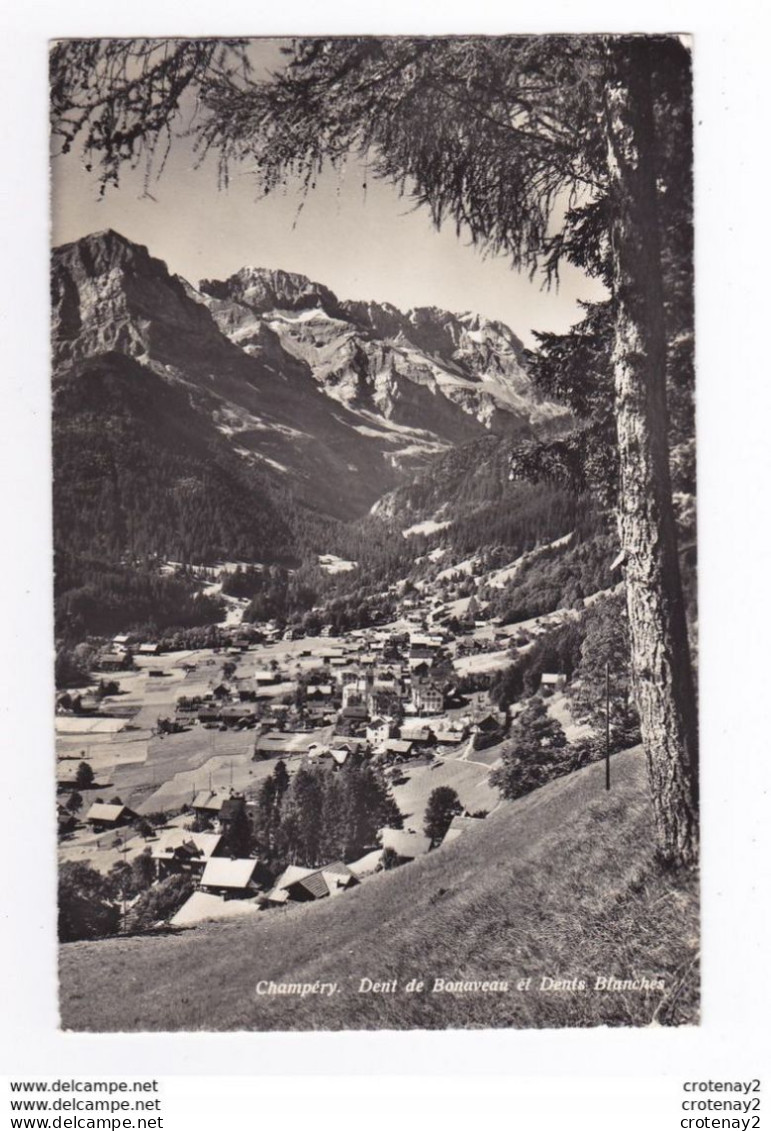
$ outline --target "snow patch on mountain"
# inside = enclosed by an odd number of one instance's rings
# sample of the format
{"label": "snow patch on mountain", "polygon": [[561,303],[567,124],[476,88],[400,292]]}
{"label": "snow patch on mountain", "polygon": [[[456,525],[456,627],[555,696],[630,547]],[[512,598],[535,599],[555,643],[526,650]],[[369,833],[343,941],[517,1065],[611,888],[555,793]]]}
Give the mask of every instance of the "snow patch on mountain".
{"label": "snow patch on mountain", "polygon": [[427,520],[414,524],[406,529],[402,530],[402,537],[408,538],[414,535],[429,535],[445,529],[451,525],[451,521],[442,521]]}

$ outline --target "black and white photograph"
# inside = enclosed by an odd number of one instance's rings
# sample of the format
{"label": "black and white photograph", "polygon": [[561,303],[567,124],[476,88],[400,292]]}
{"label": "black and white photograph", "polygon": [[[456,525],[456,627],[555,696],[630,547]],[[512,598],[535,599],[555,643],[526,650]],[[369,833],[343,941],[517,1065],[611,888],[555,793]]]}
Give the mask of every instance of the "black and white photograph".
{"label": "black and white photograph", "polygon": [[691,1027],[701,1024],[700,934],[692,39],[685,33],[585,34],[54,39],[50,41],[51,403],[55,775],[59,1023],[66,1032],[192,1033],[360,1030],[504,1030]]}

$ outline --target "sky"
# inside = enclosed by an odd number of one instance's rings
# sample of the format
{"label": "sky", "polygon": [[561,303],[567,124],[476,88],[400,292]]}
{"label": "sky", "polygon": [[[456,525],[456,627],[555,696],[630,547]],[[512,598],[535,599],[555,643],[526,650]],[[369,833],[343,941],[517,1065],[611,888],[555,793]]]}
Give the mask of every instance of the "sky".
{"label": "sky", "polygon": [[[532,330],[564,331],[582,315],[577,301],[602,297],[601,285],[568,265],[562,268],[559,289],[544,290],[540,279],[515,271],[505,256],[485,256],[450,224],[437,232],[425,207],[417,209],[391,185],[375,179],[353,158],[342,175],[330,170],[317,179],[316,188],[304,196],[297,184],[267,196],[258,191],[246,168],[233,170],[228,189],[220,189],[213,159],[198,168],[189,142],[182,137],[176,141],[162,175],[145,190],[143,170],[125,170],[118,189],[109,189],[101,199],[95,176],[87,172],[78,150],[52,161],[52,239],[55,246],[110,227],[141,245],[194,285],[201,279],[225,278],[247,265],[297,272],[331,288],[341,299],[386,300],[404,311],[416,306],[435,306],[457,312],[470,310],[507,323],[528,346],[533,344]],[[258,74],[281,64],[277,39],[256,41],[251,52]]]}

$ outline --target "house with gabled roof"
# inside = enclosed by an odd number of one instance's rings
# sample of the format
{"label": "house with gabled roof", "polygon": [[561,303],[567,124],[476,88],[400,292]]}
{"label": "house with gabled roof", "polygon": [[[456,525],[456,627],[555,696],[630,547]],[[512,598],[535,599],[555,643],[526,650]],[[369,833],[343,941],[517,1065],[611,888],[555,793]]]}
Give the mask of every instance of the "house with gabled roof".
{"label": "house with gabled roof", "polygon": [[221,857],[211,857],[206,863],[200,882],[201,890],[230,898],[247,898],[256,894],[260,888],[255,875],[261,863],[254,858],[236,859]]}
{"label": "house with gabled roof", "polygon": [[172,874],[188,874],[198,877],[202,874],[209,859],[224,851],[221,834],[216,833],[196,832],[180,828],[173,828],[164,831],[153,845],[151,851],[151,857],[155,865],[157,878],[161,880]]}
{"label": "house with gabled roof", "polygon": [[230,725],[252,723],[257,721],[257,710],[253,703],[246,702],[241,702],[224,705],[220,711],[220,718],[222,722]]}
{"label": "house with gabled roof", "polygon": [[125,651],[115,651],[108,649],[103,649],[99,654],[93,666],[96,671],[111,672],[125,670],[128,665],[127,656]]}
{"label": "house with gabled roof", "polygon": [[413,743],[422,744],[427,744],[431,742],[434,734],[428,726],[418,723],[405,721],[400,728],[400,738]]}
{"label": "house with gabled roof", "polygon": [[196,792],[191,805],[196,816],[212,819],[218,819],[223,803],[231,796],[227,790],[215,790],[209,789]]}
{"label": "house with gabled roof", "polygon": [[409,830],[399,830],[388,827],[381,830],[381,838],[383,849],[389,849],[401,859],[407,861],[411,860],[428,853],[431,847],[431,840],[427,837]]}
{"label": "house with gabled roof", "polygon": [[288,867],[277,880],[267,898],[271,903],[280,904],[291,901],[306,902],[340,894],[360,882],[350,868],[341,861],[337,861],[317,869],[312,869],[295,866]]}
{"label": "house with gabled roof", "polygon": [[543,673],[541,677],[541,690],[548,693],[560,690],[565,686],[566,680],[566,676],[561,673]]}
{"label": "house with gabled roof", "polygon": [[413,741],[403,739],[389,738],[384,745],[384,752],[387,754],[396,755],[400,757],[409,757],[413,750],[414,745]]}
{"label": "house with gabled roof", "polygon": [[267,669],[259,669],[254,672],[254,681],[259,686],[269,686],[280,682],[280,675],[277,670]]}
{"label": "house with gabled roof", "polygon": [[139,818],[137,814],[126,805],[106,803],[97,799],[92,805],[84,818],[94,831],[105,831],[120,828]]}

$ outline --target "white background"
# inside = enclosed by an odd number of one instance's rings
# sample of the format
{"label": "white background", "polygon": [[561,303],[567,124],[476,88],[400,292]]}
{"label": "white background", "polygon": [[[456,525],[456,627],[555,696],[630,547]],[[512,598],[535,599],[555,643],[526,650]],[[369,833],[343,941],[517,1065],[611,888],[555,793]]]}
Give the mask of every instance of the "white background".
{"label": "white background", "polygon": [[[546,1095],[545,1075],[564,1078],[548,1090],[553,1102],[580,1079],[616,1078],[622,1093],[632,1096],[630,1078],[668,1092],[685,1078],[746,1078],[762,1074],[769,1015],[769,764],[767,706],[771,699],[769,526],[768,167],[769,118],[767,17],[760,3],[705,4],[668,1],[629,5],[598,3],[405,3],[210,3],[109,5],[87,1],[28,5],[13,0],[0,14],[2,106],[0,313],[2,352],[0,419],[0,537],[0,734],[2,741],[0,791],[2,964],[5,1004],[0,1022],[0,1071],[9,1075],[224,1074],[443,1076],[446,1081],[413,1085],[437,1101],[431,1112],[451,1126],[483,1112],[460,1102],[460,1094],[494,1097],[483,1081],[462,1081],[477,1074],[509,1074]],[[704,815],[703,1024],[687,1030],[370,1034],[277,1034],[84,1036],[57,1032],[54,930],[55,900],[53,823],[49,816],[53,767],[48,353],[47,38],[57,36],[345,33],[487,33],[565,31],[678,31],[694,33],[696,76],[697,280],[701,667]],[[395,1112],[410,1090],[401,1082],[383,1080],[375,1108],[359,1086],[333,1090],[366,1111]],[[284,1080],[263,1114],[298,1115]],[[627,1126],[665,1126],[635,1111]],[[409,1125],[429,1126],[417,1097]],[[588,1110],[569,1107],[581,1127]],[[116,1011],[125,988],[116,986]]]}

